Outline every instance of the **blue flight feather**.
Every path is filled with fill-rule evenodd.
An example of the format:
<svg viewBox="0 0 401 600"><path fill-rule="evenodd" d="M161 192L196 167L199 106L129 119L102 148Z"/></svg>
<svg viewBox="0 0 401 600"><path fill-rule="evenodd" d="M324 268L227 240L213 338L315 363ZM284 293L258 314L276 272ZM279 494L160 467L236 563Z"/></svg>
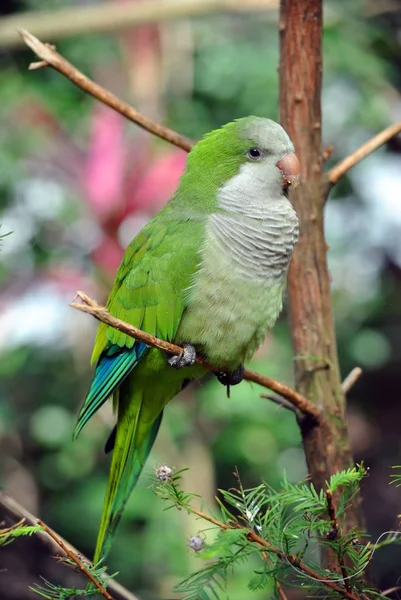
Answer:
<svg viewBox="0 0 401 600"><path fill-rule="evenodd" d="M107 349L101 356L97 365L91 387L80 412L73 436L75 439L87 422L112 394L138 363L141 359L147 347L143 342L136 342L131 349L121 348L115 345Z"/></svg>

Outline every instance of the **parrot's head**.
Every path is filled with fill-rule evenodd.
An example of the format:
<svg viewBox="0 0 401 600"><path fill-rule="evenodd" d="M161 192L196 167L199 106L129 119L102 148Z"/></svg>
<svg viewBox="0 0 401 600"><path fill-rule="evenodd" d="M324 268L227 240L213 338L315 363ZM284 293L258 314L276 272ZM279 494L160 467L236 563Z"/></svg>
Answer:
<svg viewBox="0 0 401 600"><path fill-rule="evenodd" d="M228 196L232 196L232 210L241 198L250 200L264 198L265 202L272 202L287 195L289 186L298 184L300 167L292 142L282 127L274 121L264 118L250 116L239 119L205 135L194 147L189 154L186 176L195 182L197 189L201 185L204 190L210 190L217 200L217 204L224 208L228 208L229 201ZM227 197L225 202L218 201L222 193Z"/></svg>
<svg viewBox="0 0 401 600"><path fill-rule="evenodd" d="M248 117L235 122L240 140L244 141L247 149L245 155L246 159L242 168L243 171L247 170L259 178L263 178L269 186L273 186L286 192L290 185L297 185L299 181L300 165L293 145L287 133L278 123L269 119L256 117Z"/></svg>

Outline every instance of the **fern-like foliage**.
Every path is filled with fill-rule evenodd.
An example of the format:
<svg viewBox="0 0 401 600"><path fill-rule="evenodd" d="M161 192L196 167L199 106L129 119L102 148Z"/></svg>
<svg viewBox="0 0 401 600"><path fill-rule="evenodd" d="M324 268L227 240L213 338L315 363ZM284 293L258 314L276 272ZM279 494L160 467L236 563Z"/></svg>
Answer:
<svg viewBox="0 0 401 600"><path fill-rule="evenodd" d="M228 570L246 561L249 555L253 551L246 539L246 533L243 529L221 530L214 543L202 550L202 558L214 560L207 565L207 566L196 572L175 587L174 592L181 595L187 600L209 600L213 598L218 598L218 591L224 592Z"/></svg>
<svg viewBox="0 0 401 600"><path fill-rule="evenodd" d="M44 585L42 586L36 584L28 588L37 595L48 600L68 600L78 596L89 597L95 596L99 597L99 589L92 584L89 585L85 588L67 588L54 584L41 576ZM109 581L117 575L117 572L111 575L107 574L107 567L103 565L101 560L96 566L85 560L85 568L102 587L106 588ZM64 558L63 562L70 566L77 567L76 562L69 558Z"/></svg>
<svg viewBox="0 0 401 600"><path fill-rule="evenodd" d="M398 471L390 475L390 482L391 484L395 484L397 487L401 486L401 465L397 465L392 467L394 469Z"/></svg>
<svg viewBox="0 0 401 600"><path fill-rule="evenodd" d="M93 590L73 588L67 588L54 584L42 577L41 578L44 583L44 586L35 585L33 586L29 586L29 590L35 594L47 600L68 600L78 596L89 597L94 595L98 595L98 591L95 587Z"/></svg>
<svg viewBox="0 0 401 600"><path fill-rule="evenodd" d="M232 570L246 562L250 570L248 585L250 592L264 590L269 598L282 596L281 585L301 587L306 597L342 598L351 595L356 598L386 598L380 592L367 586L362 578L374 552L381 548L401 541L400 532L388 532L382 535L376 543L366 542L366 535L355 528L348 530L344 527L349 507L358 492L359 484L367 472L361 464L333 475L326 483L326 489L317 491L310 482L290 483L285 477L278 491L263 483L249 490L243 487L239 473L235 471L236 487L218 491L215 514L208 514L193 506L193 502L198 496L183 490L181 486L185 469L175 472L166 466L156 470L153 485L154 492L166 505L166 510L177 507L204 519L206 523L205 530L218 527L218 532L211 543L206 543L206 536L193 536L188 544L202 563L201 568L181 582L174 590L182 600L216 600L226 596L226 582ZM37 596L50 600L67 600L77 597L99 596L99 589L92 583L84 589L62 587L42 578L43 584L29 587ZM106 566L101 562L95 566L73 553L63 560L67 565L77 565L105 589L109 580L117 574L108 575ZM18 524L0 530L0 546L8 544L22 536L46 530L46 525L26 525L23 518ZM337 559L338 567L331 572L321 567L318 561L312 562L310 549L327 548ZM401 476L394 474L393 481L401 484Z"/></svg>
<svg viewBox="0 0 401 600"><path fill-rule="evenodd" d="M0 529L0 546L5 546L11 543L16 539L23 536L30 536L39 531L43 530L41 526L24 525L25 521L23 518L21 521L10 527L6 528Z"/></svg>
<svg viewBox="0 0 401 600"><path fill-rule="evenodd" d="M348 508L358 491L360 482L367 472L362 464L332 475L325 490L318 491L308 481L293 485L285 477L279 490L273 490L263 483L253 489L244 489L239 474L235 473L237 484L234 489L220 491L216 499L218 508L215 514L209 515L192 507L193 495L180 490L182 471L172 475L169 481L155 484L155 493L167 503L170 509L172 505L194 513L220 528L220 532L211 544L206 544L197 554L199 559L208 560L207 564L179 584L174 590L185 600L209 600L224 597L227 578L231 570L252 557L253 571L250 575L248 587L251 591L269 588L277 595L277 583L301 587L308 594L323 594L328 598L341 598L347 590L352 590L357 597L368 590L372 597L372 591L363 583L363 574L372 556L374 545L362 540L363 533L355 529L346 532L344 527ZM330 572L309 560L308 550L317 546L329 548L338 560L338 570ZM376 590L373 597L381 598L380 593ZM386 539L385 544L392 543L391 539Z"/></svg>
<svg viewBox="0 0 401 600"><path fill-rule="evenodd" d="M30 586L29 589L38 596L51 600L55 599L60 600L67 600L79 596L90 597L99 595L99 589L92 584L83 589L75 588L66 588L62 586L54 584L42 577L43 586L39 585ZM25 525L25 518L21 521L7 528L0 529L0 546L5 546L11 543L16 539L23 536L30 536L36 533L46 531L41 525ZM91 574L95 581L105 589L109 580L115 577L117 573L111 575L107 573L107 567L102 564L102 560L95 566L85 559L77 556L77 560L84 563L86 571ZM68 557L61 559L63 563L77 568L77 562Z"/></svg>

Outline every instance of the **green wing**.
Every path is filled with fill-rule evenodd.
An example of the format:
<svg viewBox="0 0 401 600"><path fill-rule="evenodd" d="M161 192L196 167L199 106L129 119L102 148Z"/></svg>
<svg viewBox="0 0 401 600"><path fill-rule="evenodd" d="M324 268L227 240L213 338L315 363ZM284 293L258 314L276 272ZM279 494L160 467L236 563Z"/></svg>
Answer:
<svg viewBox="0 0 401 600"><path fill-rule="evenodd" d="M171 211L165 208L136 236L127 249L119 269L106 307L112 315L159 338L169 341L173 340L181 319L185 306L185 291L190 285L199 260L198 251L201 244L204 227L200 221L178 220L171 217ZM92 362L98 362L92 385L80 412L74 433L76 437L91 417L112 394L147 353L149 348L125 334L101 322L99 327L92 356Z"/></svg>
<svg viewBox="0 0 401 600"><path fill-rule="evenodd" d="M161 353L102 323L99 328L92 359L98 363L91 388L80 414L76 429L76 434L106 399L112 395L118 410L117 425L109 479L95 553L95 561L107 555L126 502L140 474L157 434L164 406L181 388L185 374L166 367L165 360ZM118 272L107 305L111 314L162 339L173 340L185 308L186 291L190 287L199 262L199 252L203 238L204 224L199 220L195 221L172 218L168 208L163 212L158 214L132 242L126 252Z"/></svg>
<svg viewBox="0 0 401 600"><path fill-rule="evenodd" d="M199 259L197 251L201 242L203 227L200 222L188 221L163 220L161 212L137 235L128 247L118 271L107 305L109 312L116 317L167 341L172 341L179 324L184 309L185 297L185 289L189 287ZM131 348L136 341L131 337L102 323L99 328L91 361L96 362L106 347L115 344L120 347Z"/></svg>

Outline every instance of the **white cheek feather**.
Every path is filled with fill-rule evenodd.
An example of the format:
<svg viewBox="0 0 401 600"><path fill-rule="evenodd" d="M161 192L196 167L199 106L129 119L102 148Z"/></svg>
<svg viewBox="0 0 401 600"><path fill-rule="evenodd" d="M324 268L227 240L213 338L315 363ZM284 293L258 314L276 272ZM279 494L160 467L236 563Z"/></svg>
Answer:
<svg viewBox="0 0 401 600"><path fill-rule="evenodd" d="M279 200L282 195L282 181L280 173L276 167L264 160L259 162L248 162L241 165L239 172L221 187L217 195L218 206L226 211L238 214L244 214L250 217L258 219L265 219L270 208L270 204Z"/></svg>

